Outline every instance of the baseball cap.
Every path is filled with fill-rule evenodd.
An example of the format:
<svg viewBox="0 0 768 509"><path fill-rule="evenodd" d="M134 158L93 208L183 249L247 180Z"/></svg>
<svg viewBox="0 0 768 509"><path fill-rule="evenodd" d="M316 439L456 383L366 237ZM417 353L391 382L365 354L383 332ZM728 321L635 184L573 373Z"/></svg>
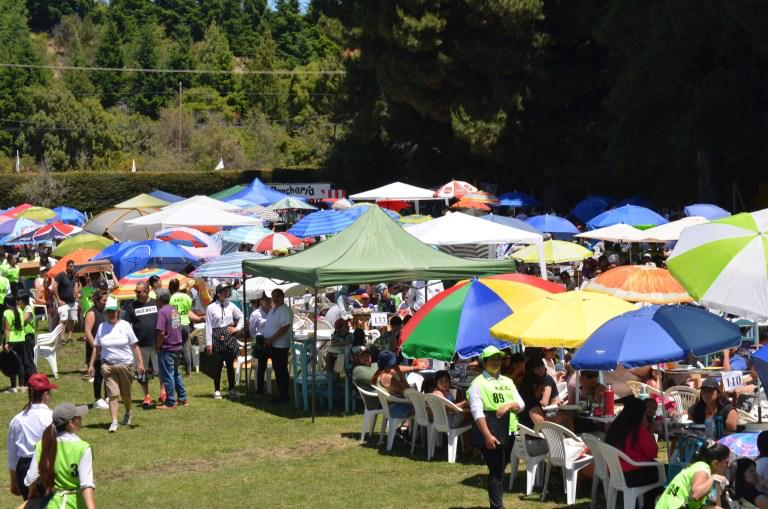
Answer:
<svg viewBox="0 0 768 509"><path fill-rule="evenodd" d="M216 286L215 293L217 294L224 290L227 290L231 288L231 284L224 282L226 283L221 283Z"/></svg>
<svg viewBox="0 0 768 509"><path fill-rule="evenodd" d="M364 292L360 294L360 299L370 299L370 297L368 293Z"/></svg>
<svg viewBox="0 0 768 509"><path fill-rule="evenodd" d="M117 311L119 307L118 302L115 298L110 296L107 300L105 307L105 311Z"/></svg>
<svg viewBox="0 0 768 509"><path fill-rule="evenodd" d="M58 405L53 409L52 421L55 427L59 428L64 425L69 421L79 416L80 418L88 414L88 407L84 405L77 406L72 403L66 402Z"/></svg>
<svg viewBox="0 0 768 509"><path fill-rule="evenodd" d="M28 382L28 386L30 390L38 392L42 392L59 388L56 384L51 383L46 375L42 373L35 373L29 377Z"/></svg>
<svg viewBox="0 0 768 509"><path fill-rule="evenodd" d="M709 378L705 379L701 385L701 388L710 388L715 389L720 392L721 392L721 388L720 381L716 378L712 377L714 378Z"/></svg>
<svg viewBox="0 0 768 509"><path fill-rule="evenodd" d="M388 350L384 350L379 353L377 361L378 367L380 369L389 369L394 367L397 362L397 358L395 354Z"/></svg>
<svg viewBox="0 0 768 509"><path fill-rule="evenodd" d="M490 346L485 347L480 356L480 360L484 360L495 355L504 356L503 352L493 345L488 345Z"/></svg>

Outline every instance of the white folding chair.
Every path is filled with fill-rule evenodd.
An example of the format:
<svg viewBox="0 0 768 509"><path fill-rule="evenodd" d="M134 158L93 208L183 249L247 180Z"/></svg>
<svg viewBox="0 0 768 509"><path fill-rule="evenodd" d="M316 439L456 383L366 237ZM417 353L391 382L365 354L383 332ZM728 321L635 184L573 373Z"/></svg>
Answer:
<svg viewBox="0 0 768 509"><path fill-rule="evenodd" d="M533 491L539 471L539 466L546 458L546 454L535 456L530 456L525 445L526 437L544 440L544 437L533 430L519 423L514 445L511 452L511 473L508 490L512 491L518 470L519 460L525 461L526 465L526 495L530 495Z"/></svg>
<svg viewBox="0 0 768 509"><path fill-rule="evenodd" d="M647 384L641 382L635 381L627 381L626 384L630 389L635 397L639 397L641 393L642 394L661 396L664 394L660 390Z"/></svg>
<svg viewBox="0 0 768 509"><path fill-rule="evenodd" d="M64 329L64 324L59 324L51 333L42 333L37 335L36 342L34 349L34 363L39 370L39 358L42 357L47 360L51 368L54 378L58 378L57 354L58 344Z"/></svg>
<svg viewBox="0 0 768 509"><path fill-rule="evenodd" d="M393 446L396 433L400 426L404 423L411 420L413 416L403 417L393 417L390 412L390 404L395 403L411 404L407 399L397 397L390 394L385 390L375 385L373 387L376 392L381 404L386 424L386 429L387 441L386 445L387 451L391 451ZM380 445L383 439L383 433L378 441Z"/></svg>
<svg viewBox="0 0 768 509"><path fill-rule="evenodd" d="M699 391L687 386L673 386L664 391L665 396L675 402L675 410L676 414L686 414L689 408L695 404L699 397Z"/></svg>
<svg viewBox="0 0 768 509"><path fill-rule="evenodd" d="M598 444L610 474L609 488L608 492L607 507L615 507L617 495L619 491L623 492L624 509L635 509L639 497L641 508L644 506L643 495L650 490L663 486L666 482L666 477L663 463L657 462L637 462L633 460L621 451L603 442ZM658 468L658 481L649 485L638 487L628 487L620 461L621 459L628 464L637 467L643 467L652 466Z"/></svg>
<svg viewBox="0 0 768 509"><path fill-rule="evenodd" d="M442 397L434 394L426 394L425 399L432 412L433 420L433 425L432 440L429 446L428 459L433 458L437 433L446 433L448 445L448 463L455 463L458 440L460 436L471 428L471 424L458 427L451 427L447 412L449 408L452 411L461 413L461 409L453 403Z"/></svg>
<svg viewBox="0 0 768 509"><path fill-rule="evenodd" d="M425 429L427 438L426 443L428 444L432 443L433 425L427 412L427 405L424 394L414 389L405 389L404 396L410 401L414 408L413 426L411 432L411 453L414 452L415 445L418 438L420 429ZM429 451L427 446L427 452Z"/></svg>
<svg viewBox="0 0 768 509"><path fill-rule="evenodd" d="M584 433L580 436L590 450L594 459L594 472L592 480L591 499L590 508L594 509L597 497L598 485L601 481L606 501L609 499L609 473L600 448L601 440L597 437L588 433Z"/></svg>
<svg viewBox="0 0 768 509"><path fill-rule="evenodd" d="M364 408L363 422L362 422L360 442L364 442L366 433L369 432L373 436L375 429L377 419L379 414L383 414L383 410L381 407L375 408L369 405L370 399L377 399L378 395L376 391L368 391L353 383L360 394L363 402ZM383 436L385 429L386 419L382 418L381 436Z"/></svg>
<svg viewBox="0 0 768 509"><path fill-rule="evenodd" d="M593 457L589 455L583 456L577 459L570 459L567 454L565 440L567 438L581 442L581 439L565 427L549 422L536 423L535 430L545 438L549 451L545 461L546 465L544 485L542 496L542 502L546 498L548 483L552 467L558 467L562 469L566 493L567 505L575 504L578 473L581 469L593 462Z"/></svg>

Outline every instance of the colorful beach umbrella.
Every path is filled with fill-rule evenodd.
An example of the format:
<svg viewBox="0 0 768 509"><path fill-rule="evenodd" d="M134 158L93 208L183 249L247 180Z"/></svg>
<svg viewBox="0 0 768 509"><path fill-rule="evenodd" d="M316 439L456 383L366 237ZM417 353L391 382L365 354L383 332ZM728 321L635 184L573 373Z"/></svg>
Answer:
<svg viewBox="0 0 768 509"><path fill-rule="evenodd" d="M403 354L410 358L432 358L440 360L450 361L456 353L462 358L467 359L477 355L488 345L494 345L502 349L508 345L493 338L488 331L491 326L517 309L550 294L543 290L527 284L497 279L482 278L464 281L436 295L420 308L402 330Z"/></svg>
<svg viewBox="0 0 768 509"><path fill-rule="evenodd" d="M576 234L580 232L577 227L568 220L562 217L552 214L545 214L527 218L526 222L541 232L557 234Z"/></svg>
<svg viewBox="0 0 768 509"><path fill-rule="evenodd" d="M597 293L572 291L558 294L550 294L520 309L516 309L515 313L494 325L490 331L492 336L512 342L521 341L525 346L578 348L599 327L610 319L623 313L636 309L632 304L617 298Z"/></svg>
<svg viewBox="0 0 768 509"><path fill-rule="evenodd" d="M6 210L2 214L11 217L16 217L20 213L28 209L33 207L33 205L26 203L17 206Z"/></svg>
<svg viewBox="0 0 768 509"><path fill-rule="evenodd" d="M289 233L281 232L279 233L272 233L262 238L254 247L254 251L261 252L268 252L278 250L297 248L303 244L302 240Z"/></svg>
<svg viewBox="0 0 768 509"><path fill-rule="evenodd" d="M309 214L301 219L290 228L288 232L300 238L334 234L341 232L352 224L354 220L351 216L340 211L328 210L321 210L316 212Z"/></svg>
<svg viewBox="0 0 768 509"><path fill-rule="evenodd" d="M722 437L719 441L719 443L728 447L732 454L738 458L745 458L756 459L760 454L757 444L757 438L760 433L758 432L738 432Z"/></svg>
<svg viewBox="0 0 768 509"><path fill-rule="evenodd" d="M182 248L167 242L155 240L147 240L132 243L121 248L109 258L118 277L123 277L138 270L148 267L161 268L179 271L190 265L197 265L199 259Z"/></svg>
<svg viewBox="0 0 768 509"><path fill-rule="evenodd" d="M463 181L453 180L443 185L435 192L434 196L438 198L453 199L459 199L468 193L477 192L478 190L475 186Z"/></svg>
<svg viewBox="0 0 768 509"><path fill-rule="evenodd" d="M507 273L488 276L485 276L484 279L497 279L527 284L546 291L550 293L562 293L566 291L566 289L563 285L534 276L517 273Z"/></svg>
<svg viewBox="0 0 768 509"><path fill-rule="evenodd" d="M647 208L633 205L625 205L604 212L593 218L587 222L587 226L592 229L601 228L617 224L622 223L643 229L662 224L666 224L668 220L652 210Z"/></svg>
<svg viewBox="0 0 768 509"><path fill-rule="evenodd" d="M150 277L157 276L163 288L167 288L169 282L173 279L178 279L182 287L188 284L193 279L175 272L159 268L145 268L125 276L118 281L116 289L111 292L111 296L119 300L134 299L136 286L140 283L146 283Z"/></svg>
<svg viewBox="0 0 768 509"><path fill-rule="evenodd" d="M548 240L543 242L544 255L546 264L556 264L582 260L592 256L592 252L580 245L573 242L554 240ZM536 245L529 245L511 254L513 259L526 263L539 263L539 253Z"/></svg>
<svg viewBox="0 0 768 509"><path fill-rule="evenodd" d="M754 213L742 213L687 228L683 231L667 263L668 269L694 299L705 306L747 318L762 320L768 318L768 255L765 238L768 233L768 208Z"/></svg>
<svg viewBox="0 0 768 509"><path fill-rule="evenodd" d="M693 302L693 300L678 281L665 269L643 265L628 265L613 268L599 275L588 283L583 289L610 295L632 302L642 302L656 304L668 304Z"/></svg>
<svg viewBox="0 0 768 509"><path fill-rule="evenodd" d="M265 236L273 233L271 229L259 226L245 226L235 228L222 232L220 235L223 240L230 242L242 244L255 244Z"/></svg>
<svg viewBox="0 0 768 509"><path fill-rule="evenodd" d="M699 204L692 204L684 207L684 212L686 216L700 216L710 220L715 220L730 216L732 214L718 205L701 203Z"/></svg>
<svg viewBox="0 0 768 509"><path fill-rule="evenodd" d="M1 236L0 245L22 234L38 227L42 226L42 223L30 219L20 218L0 223L0 238Z"/></svg>
<svg viewBox="0 0 768 509"><path fill-rule="evenodd" d="M43 207L30 207L16 215L17 218L24 218L33 220L41 223L56 217L56 213L51 209Z"/></svg>
<svg viewBox="0 0 768 509"><path fill-rule="evenodd" d="M105 237L89 233L80 233L59 243L51 254L56 257L61 257L80 250L86 249L95 250L96 254L103 249L113 244L113 241Z"/></svg>
<svg viewBox="0 0 768 509"><path fill-rule="evenodd" d="M64 239L81 232L82 228L56 221L56 222L48 224L32 229L26 231L15 237L8 240L5 244L37 244L37 243Z"/></svg>
<svg viewBox="0 0 768 509"><path fill-rule="evenodd" d="M214 259L207 261L199 266L192 274L195 277L222 278L239 278L243 277L242 262L248 259L264 258L265 256L258 253L238 251L222 255Z"/></svg>
<svg viewBox="0 0 768 509"><path fill-rule="evenodd" d="M64 271L68 262L71 260L77 265L85 263L91 260L94 256L98 254L98 250L86 248L74 251L62 256L49 270L48 275L54 276L59 273Z"/></svg>
<svg viewBox="0 0 768 509"><path fill-rule="evenodd" d="M184 249L194 256L201 259L211 259L221 255L221 247L220 243L210 236L195 228L183 227L175 227L162 230L155 234L156 239L172 243Z"/></svg>
<svg viewBox="0 0 768 509"><path fill-rule="evenodd" d="M64 223L71 224L78 226L82 226L87 220L85 214L74 208L63 206L52 209L56 214L56 220L60 221Z"/></svg>
<svg viewBox="0 0 768 509"><path fill-rule="evenodd" d="M431 215L412 214L405 216L401 216L398 221L402 224L419 224L433 219Z"/></svg>

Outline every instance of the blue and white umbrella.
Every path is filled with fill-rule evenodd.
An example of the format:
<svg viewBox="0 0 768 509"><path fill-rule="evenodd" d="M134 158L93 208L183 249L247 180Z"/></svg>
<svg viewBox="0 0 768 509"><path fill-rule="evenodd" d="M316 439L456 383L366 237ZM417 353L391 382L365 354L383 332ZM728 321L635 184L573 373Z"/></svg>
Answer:
<svg viewBox="0 0 768 509"><path fill-rule="evenodd" d="M224 278L239 278L243 276L242 265L243 260L262 258L266 256L258 253L237 251L238 252L229 253L212 260L204 263L197 268L192 274L195 277Z"/></svg>
<svg viewBox="0 0 768 509"><path fill-rule="evenodd" d="M354 218L347 214L341 211L329 210L322 210L309 214L300 220L291 227L288 232L300 238L319 236L339 233L348 227L354 222Z"/></svg>
<svg viewBox="0 0 768 509"><path fill-rule="evenodd" d="M256 244L261 239L267 235L273 233L271 229L259 226L247 226L236 228L222 232L220 236L224 240L230 242L244 244Z"/></svg>

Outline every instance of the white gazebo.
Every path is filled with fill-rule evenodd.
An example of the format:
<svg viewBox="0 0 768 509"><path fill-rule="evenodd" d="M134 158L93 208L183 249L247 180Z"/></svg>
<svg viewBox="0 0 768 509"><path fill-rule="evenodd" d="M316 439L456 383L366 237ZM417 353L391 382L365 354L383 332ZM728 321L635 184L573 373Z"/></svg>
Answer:
<svg viewBox="0 0 768 509"><path fill-rule="evenodd" d="M415 204L417 214L419 210L419 201L426 200L435 200L434 192L428 189L422 188L399 182L395 182L390 184L374 189L352 195L349 197L354 201L413 201Z"/></svg>
<svg viewBox="0 0 768 509"><path fill-rule="evenodd" d="M245 215L241 215L221 209L202 206L194 203L183 206L172 206L152 214L125 221L127 227L143 227L154 232L164 228L183 226L193 227L202 226L213 226L217 227L262 225L263 221L259 218Z"/></svg>
<svg viewBox="0 0 768 509"><path fill-rule="evenodd" d="M708 222L706 218L699 216L685 217L675 221L660 225L654 227L644 231L645 239L646 242L661 243L678 240L683 230L688 227Z"/></svg>

